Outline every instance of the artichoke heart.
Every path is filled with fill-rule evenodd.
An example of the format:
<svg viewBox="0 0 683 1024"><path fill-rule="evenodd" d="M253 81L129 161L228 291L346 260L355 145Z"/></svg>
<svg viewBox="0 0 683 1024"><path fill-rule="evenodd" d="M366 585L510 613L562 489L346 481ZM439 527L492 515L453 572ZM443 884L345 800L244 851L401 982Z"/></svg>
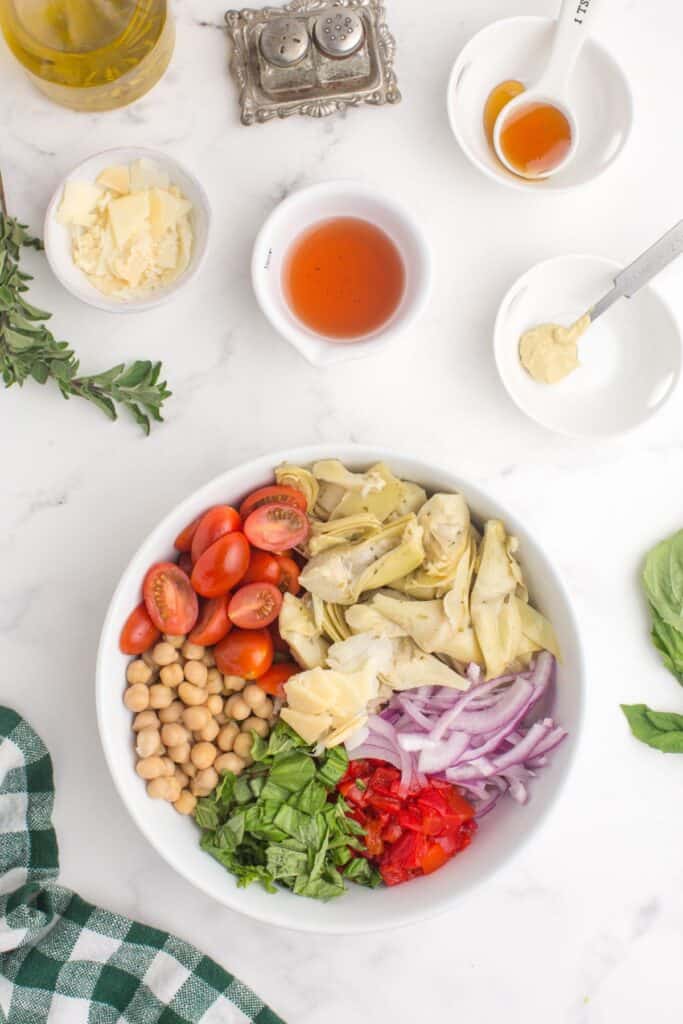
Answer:
<svg viewBox="0 0 683 1024"><path fill-rule="evenodd" d="M561 661L561 654L558 641L553 627L548 619L530 605L518 598L512 599L517 603L521 621L521 625L524 642L524 650L520 654L542 650L547 650Z"/></svg>
<svg viewBox="0 0 683 1024"><path fill-rule="evenodd" d="M385 586L415 569L423 560L422 533L415 516L410 515L387 524L375 535L357 544L346 543L338 545L313 557L306 565L300 576L300 582L308 591L328 602L346 605L354 604L363 592Z"/></svg>
<svg viewBox="0 0 683 1024"><path fill-rule="evenodd" d="M378 463L363 474L349 474L355 478L361 478L360 486L346 487L344 495L331 514L332 520L366 513L374 516L383 523L397 508L401 500L402 482L395 477L384 463ZM320 464L318 462L314 468L314 473ZM340 478L338 482L343 486Z"/></svg>
<svg viewBox="0 0 683 1024"><path fill-rule="evenodd" d="M322 634L333 643L343 641L351 636L351 631L346 621L342 607L336 604L323 601L320 597L312 594L312 605L315 624Z"/></svg>
<svg viewBox="0 0 683 1024"><path fill-rule="evenodd" d="M402 481L400 483L399 501L397 506L391 514L390 518L395 518L410 514L417 514L427 500L427 496L425 490L417 484L409 481Z"/></svg>
<svg viewBox="0 0 683 1024"><path fill-rule="evenodd" d="M324 483L320 483L319 489L313 512L314 519L327 522L346 493L343 488L336 484Z"/></svg>
<svg viewBox="0 0 683 1024"><path fill-rule="evenodd" d="M311 604L311 599L308 595L300 599L286 592L284 596L278 623L281 636L289 646L294 658L303 668L310 669L323 665L327 657L328 645L315 621Z"/></svg>
<svg viewBox="0 0 683 1024"><path fill-rule="evenodd" d="M275 477L278 484L292 487L302 492L306 498L308 512L311 513L315 507L318 496L319 488L318 482L310 471L302 467L287 463L283 463L275 469Z"/></svg>
<svg viewBox="0 0 683 1024"><path fill-rule="evenodd" d="M373 596L369 606L372 610L402 629L404 636L408 636L426 653L444 655L464 664L472 662L481 663L483 659L473 630L469 627L461 630L455 628L446 613L443 600L420 601L393 597L383 592ZM356 609L350 609L346 616L351 626L356 621L353 614Z"/></svg>
<svg viewBox="0 0 683 1024"><path fill-rule="evenodd" d="M513 662L522 645L522 620L519 606L527 602L527 592L523 582L521 570L515 558L517 539L507 536L503 523L498 520L489 520L485 525L478 566L470 601L471 616L477 639L483 655L487 678L493 678L503 673Z"/></svg>
<svg viewBox="0 0 683 1024"><path fill-rule="evenodd" d="M418 522L422 526L425 555L424 570L432 574L444 575L458 562L470 540L470 513L466 502L461 494L436 493L423 505L418 514Z"/></svg>
<svg viewBox="0 0 683 1024"><path fill-rule="evenodd" d="M355 515L331 520L327 522L313 522L310 535L307 544L308 555L313 556L338 544L345 543L355 543L374 535L381 530L381 523L376 517L367 513L362 513Z"/></svg>
<svg viewBox="0 0 683 1024"><path fill-rule="evenodd" d="M470 623L469 604L469 597L477 556L477 535L474 529L470 527L468 539L462 552L443 573L427 570L422 566L402 580L394 581L392 587L415 599L426 600L449 596L448 614L456 628L465 628Z"/></svg>
<svg viewBox="0 0 683 1024"><path fill-rule="evenodd" d="M460 690L466 690L472 685L468 678L462 676L434 655L422 652L410 638L406 638L392 641L394 648L394 657L389 671L382 674L382 678L395 690L405 690L417 688L424 685L449 687Z"/></svg>
<svg viewBox="0 0 683 1024"><path fill-rule="evenodd" d="M340 460L330 459L316 462L313 466L312 472L316 479L325 483L335 484L341 487L346 491L353 491L358 492L363 496L383 490L386 482L382 474L377 471L377 466L363 473L355 473L346 468Z"/></svg>

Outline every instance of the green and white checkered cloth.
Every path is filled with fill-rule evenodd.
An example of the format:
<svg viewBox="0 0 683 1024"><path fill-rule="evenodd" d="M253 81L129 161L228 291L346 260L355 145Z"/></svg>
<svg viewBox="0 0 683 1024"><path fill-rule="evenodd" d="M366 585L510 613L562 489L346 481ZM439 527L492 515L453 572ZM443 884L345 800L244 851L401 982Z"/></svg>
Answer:
<svg viewBox="0 0 683 1024"><path fill-rule="evenodd" d="M51 819L54 796L52 763L44 744L27 723L12 710L0 707L0 1020L12 1024L249 1024L283 1024L278 1017L247 987L206 956L174 936L93 906L55 881L58 874L58 846Z"/></svg>

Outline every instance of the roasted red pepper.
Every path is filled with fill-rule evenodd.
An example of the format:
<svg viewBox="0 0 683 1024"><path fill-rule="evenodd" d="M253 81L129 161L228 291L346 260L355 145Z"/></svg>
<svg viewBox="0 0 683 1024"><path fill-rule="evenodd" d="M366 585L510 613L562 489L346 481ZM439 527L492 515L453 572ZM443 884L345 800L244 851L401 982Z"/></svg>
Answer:
<svg viewBox="0 0 683 1024"><path fill-rule="evenodd" d="M337 788L350 805L350 815L365 828L365 849L361 854L377 866L386 885L394 885L436 870L469 844L476 830L473 808L454 786L441 780L431 779L422 787L405 795L401 793L400 772L382 761L367 759L352 762Z"/></svg>

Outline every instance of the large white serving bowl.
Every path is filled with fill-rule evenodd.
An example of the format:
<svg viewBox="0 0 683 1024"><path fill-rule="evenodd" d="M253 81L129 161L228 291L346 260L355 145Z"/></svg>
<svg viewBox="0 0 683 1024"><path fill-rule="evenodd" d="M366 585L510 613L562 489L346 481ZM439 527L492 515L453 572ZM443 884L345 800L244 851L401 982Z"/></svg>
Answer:
<svg viewBox="0 0 683 1024"><path fill-rule="evenodd" d="M567 778L579 735L583 706L584 666L578 627L566 588L544 551L514 515L476 487L435 464L360 445L339 444L303 448L273 453L226 471L184 500L159 523L133 556L116 589L103 626L97 662L96 692L98 723L105 756L119 794L139 828L161 856L185 878L224 905L263 922L299 930L326 933L358 933L397 927L443 912L509 862L545 820ZM274 467L284 459L301 465L329 457L338 457L355 470L382 459L401 477L421 483L429 491L462 491L477 519L500 517L520 541L520 558L533 600L554 623L563 653L553 714L570 732L533 784L530 802L522 808L506 797L485 817L471 846L434 874L394 888L370 890L353 885L342 898L326 904L282 891L270 895L257 885L239 889L233 877L198 846L198 831L192 820L178 814L170 805L148 798L143 781L135 774L130 713L122 702L128 658L118 648L120 630L129 612L140 600L141 581L150 564L173 556L173 540L183 526L206 508L216 503L237 502L255 487L271 481Z"/></svg>

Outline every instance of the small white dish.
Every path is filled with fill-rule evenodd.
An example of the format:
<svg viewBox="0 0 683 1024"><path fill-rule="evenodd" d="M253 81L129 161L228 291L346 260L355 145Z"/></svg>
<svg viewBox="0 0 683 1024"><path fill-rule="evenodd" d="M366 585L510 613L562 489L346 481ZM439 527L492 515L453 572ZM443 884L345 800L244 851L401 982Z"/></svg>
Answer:
<svg viewBox="0 0 683 1024"><path fill-rule="evenodd" d="M121 313L139 312L159 306L167 301L197 275L207 252L211 214L208 198L198 179L175 159L160 151L139 147L125 147L106 150L91 157L74 167L60 182L47 208L44 225L44 242L47 259L56 277L66 289L83 302L108 312ZM183 273L167 286L154 291L147 297L122 300L104 295L90 283L85 275L75 264L72 257L70 228L57 222L56 216L67 181L74 180L94 183L104 169L114 165L127 165L142 158L152 160L168 173L171 184L177 186L193 206L190 216L193 233L193 246L189 265Z"/></svg>
<svg viewBox="0 0 683 1024"><path fill-rule="evenodd" d="M467 43L456 60L449 80L447 100L450 123L455 136L468 159L488 177L509 187L525 191L566 191L594 180L610 166L621 152L629 136L633 119L633 106L630 88L624 73L611 55L593 38L587 39L578 57L568 89L568 101L580 130L577 149L570 163L551 176L541 179L529 180L512 173L500 163L486 137L483 124L484 107L491 90L505 80L516 79L531 86L542 74L549 56L555 29L555 20L546 17L520 16L495 22L483 29Z"/></svg>
<svg viewBox="0 0 683 1024"><path fill-rule="evenodd" d="M276 331L296 348L311 364L323 367L377 353L385 349L412 324L426 306L431 292L431 256L422 230L415 218L399 203L366 183L340 180L321 183L297 191L281 202L268 217L254 243L251 268L253 288L261 309ZM390 319L377 330L359 340L340 342L328 339L311 330L296 317L287 303L282 286L283 262L293 242L311 226L326 219L345 216L361 218L371 222L384 231L400 250L405 270L405 287L401 302Z"/></svg>
<svg viewBox="0 0 683 1024"><path fill-rule="evenodd" d="M599 438L631 430L650 418L672 394L681 374L682 349L680 328L670 307L652 285L645 286L630 299L621 299L594 322L578 343L581 366L562 381L552 385L535 382L519 364L519 338L529 327L548 322L569 326L610 289L615 274L622 268L615 262L598 256L576 254L557 257L535 265L515 282L501 303L494 327L494 353L499 375L510 397L523 412L547 429L570 436Z"/></svg>
<svg viewBox="0 0 683 1024"><path fill-rule="evenodd" d="M360 933L399 927L446 911L504 866L535 836L555 803L570 772L578 746L583 714L585 675L581 636L569 596L555 566L524 522L476 486L433 463L366 446L332 443L266 454L249 463L233 467L188 496L154 527L131 559L116 588L103 625L97 659L96 692L98 726L107 764L124 805L147 840L178 873L219 903L262 922L295 930L334 934ZM407 884L374 890L352 885L343 897L328 903L299 897L284 889L271 895L257 885L241 889L233 876L199 847L199 834L194 822L159 800L151 800L135 770L130 711L122 703L128 659L119 649L119 633L130 611L140 602L140 584L149 565L174 556L173 540L182 528L203 510L222 501L235 502L272 479L274 466L285 460L303 465L334 456L353 469L362 469L382 459L401 477L418 482L429 491L456 491L464 494L477 521L499 517L520 541L520 558L533 601L552 620L564 656L558 670L554 715L570 734L535 781L528 806L521 807L512 800L501 800L494 812L482 818L473 846L437 871Z"/></svg>

